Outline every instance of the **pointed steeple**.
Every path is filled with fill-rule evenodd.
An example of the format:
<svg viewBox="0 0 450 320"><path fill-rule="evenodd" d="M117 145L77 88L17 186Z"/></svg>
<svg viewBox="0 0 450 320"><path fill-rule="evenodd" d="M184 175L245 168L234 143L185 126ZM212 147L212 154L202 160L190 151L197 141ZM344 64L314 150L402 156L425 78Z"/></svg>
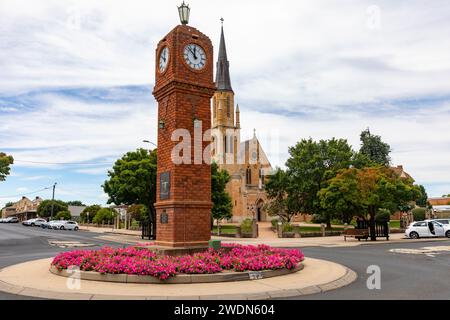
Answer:
<svg viewBox="0 0 450 320"><path fill-rule="evenodd" d="M216 67L217 68L216 73L216 84L217 90L222 91L232 91L229 69L229 62L227 58L227 55L224 35L223 26L223 18L220 20L222 21L221 36L220 42L218 59Z"/></svg>

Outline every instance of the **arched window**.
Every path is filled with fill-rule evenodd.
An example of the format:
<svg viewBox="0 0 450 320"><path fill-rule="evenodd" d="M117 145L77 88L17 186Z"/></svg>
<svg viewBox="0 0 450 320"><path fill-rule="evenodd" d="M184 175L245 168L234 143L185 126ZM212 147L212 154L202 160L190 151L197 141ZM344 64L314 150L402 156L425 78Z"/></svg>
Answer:
<svg viewBox="0 0 450 320"><path fill-rule="evenodd" d="M231 116L231 105L230 98L228 95L227 100L227 117L230 118Z"/></svg>
<svg viewBox="0 0 450 320"><path fill-rule="evenodd" d="M224 144L223 149L224 147L224 153L227 153L228 151L227 141L227 137L228 136L224 135L223 140Z"/></svg>
<svg viewBox="0 0 450 320"><path fill-rule="evenodd" d="M246 171L246 184L249 185L251 184L251 170L249 166Z"/></svg>

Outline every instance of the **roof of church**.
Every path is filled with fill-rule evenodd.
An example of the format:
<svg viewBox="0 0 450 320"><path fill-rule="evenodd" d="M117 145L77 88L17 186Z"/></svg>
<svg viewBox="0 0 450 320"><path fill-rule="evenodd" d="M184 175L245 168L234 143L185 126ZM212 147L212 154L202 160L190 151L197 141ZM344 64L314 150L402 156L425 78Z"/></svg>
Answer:
<svg viewBox="0 0 450 320"><path fill-rule="evenodd" d="M230 75L229 68L229 62L227 58L227 55L224 34L223 27L222 25L221 33L221 37L220 42L218 59L216 67L217 67L216 76L216 84L217 90L224 91L233 91L231 85Z"/></svg>

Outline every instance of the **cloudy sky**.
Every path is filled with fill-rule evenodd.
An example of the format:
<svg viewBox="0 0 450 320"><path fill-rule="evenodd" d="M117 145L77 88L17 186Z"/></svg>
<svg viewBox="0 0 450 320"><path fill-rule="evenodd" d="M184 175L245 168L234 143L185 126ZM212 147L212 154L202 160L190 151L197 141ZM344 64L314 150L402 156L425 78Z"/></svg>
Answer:
<svg viewBox="0 0 450 320"><path fill-rule="evenodd" d="M249 138L255 128L273 165L283 166L287 156L287 148L302 138L345 138L357 149L359 145L359 132L368 127L392 146L393 165L401 165L420 183L425 185L430 196L439 196L450 191L450 4L447 0L397 1L334 0L308 1L188 0L192 8L190 24L210 36L217 49L220 35L220 17L225 17L224 25L233 86L240 107L244 138ZM156 43L179 22L176 7L180 1L49 0L43 1L0 0L0 150L13 155L16 160L11 176L0 184L0 206L23 195L51 197L50 190L33 193L58 182L56 198L104 204L107 199L100 187L112 162L126 152L141 147L150 148L141 141L146 139L156 142L156 105L152 94Z"/></svg>

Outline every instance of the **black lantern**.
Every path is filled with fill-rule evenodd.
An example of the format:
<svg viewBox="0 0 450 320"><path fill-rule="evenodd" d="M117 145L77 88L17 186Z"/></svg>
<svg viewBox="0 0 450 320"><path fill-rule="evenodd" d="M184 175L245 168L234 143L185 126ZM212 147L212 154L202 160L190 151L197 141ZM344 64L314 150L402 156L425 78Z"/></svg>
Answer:
<svg viewBox="0 0 450 320"><path fill-rule="evenodd" d="M189 20L190 10L189 5L186 5L183 0L183 2L180 7L178 7L179 14L181 23L184 25L188 24Z"/></svg>
<svg viewBox="0 0 450 320"><path fill-rule="evenodd" d="M160 120L158 125L159 129L164 129L165 128L165 124L164 120Z"/></svg>

